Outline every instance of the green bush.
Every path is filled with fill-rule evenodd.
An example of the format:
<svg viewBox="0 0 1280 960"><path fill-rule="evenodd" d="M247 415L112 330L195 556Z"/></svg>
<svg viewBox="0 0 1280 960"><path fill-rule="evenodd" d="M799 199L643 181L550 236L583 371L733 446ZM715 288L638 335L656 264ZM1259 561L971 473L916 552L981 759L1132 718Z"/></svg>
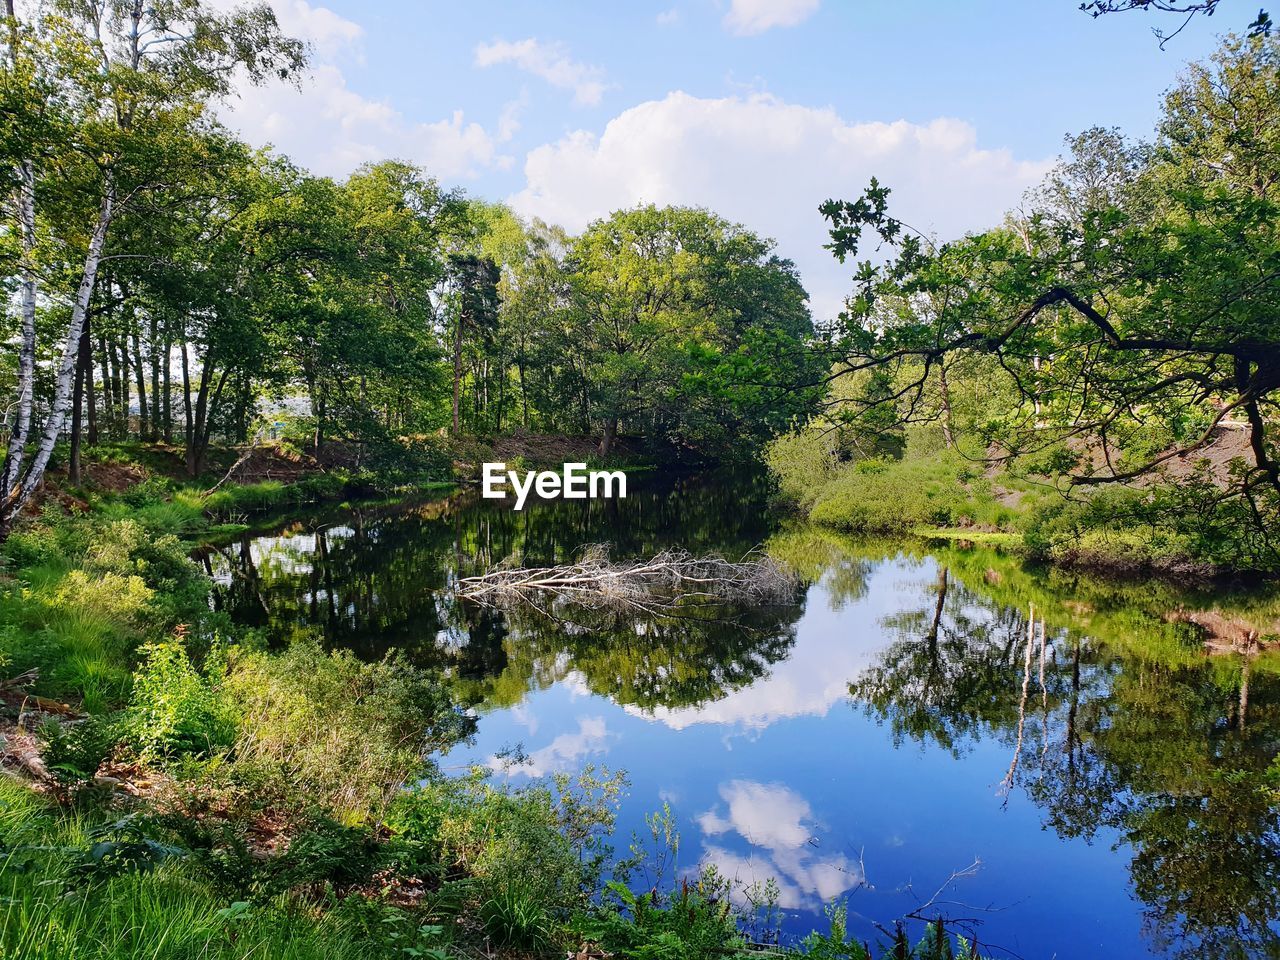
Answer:
<svg viewBox="0 0 1280 960"><path fill-rule="evenodd" d="M459 778L434 777L397 797L388 814L387 824L397 836L416 844L447 872L461 873L477 878L490 893L522 886L529 897L537 897L549 912L566 910L581 903L590 880L578 851L561 828L563 824L553 792L540 784L516 791L495 788L480 774ZM530 878L529 863L540 864L535 877Z"/></svg>
<svg viewBox="0 0 1280 960"><path fill-rule="evenodd" d="M234 714L218 689L222 671L221 661L215 657L204 675L194 667L182 642L176 639L147 645L141 648L143 663L134 677L132 698L122 718L121 730L124 737L147 761L186 755L202 757L230 748L235 741L236 729Z"/></svg>
<svg viewBox="0 0 1280 960"><path fill-rule="evenodd" d="M228 702L236 704L242 733L235 747L240 762L255 765L273 783L280 800L289 804L318 805L342 819L355 822L380 815L402 787L427 773L429 753L445 750L470 734L475 722L457 711L440 681L394 654L374 664L361 661L349 651L326 652L313 640L302 639L278 654L236 650L225 685Z"/></svg>
<svg viewBox="0 0 1280 960"><path fill-rule="evenodd" d="M433 777L396 797L385 821L397 841L415 854L417 871L426 864L442 875L471 877L477 885L473 907L481 917L490 937L498 943L530 950L546 943L573 912L584 910L599 885L604 856L597 839L611 830L616 801L624 781L620 776L598 775L589 768L573 781L536 782L518 790L493 786L483 770L458 778Z"/></svg>
<svg viewBox="0 0 1280 960"><path fill-rule="evenodd" d="M41 726L42 756L48 769L65 785L77 786L93 778L101 765L112 753L121 735L120 714L90 715L75 723L68 723L52 720Z"/></svg>
<svg viewBox="0 0 1280 960"><path fill-rule="evenodd" d="M574 918L574 930L585 940L596 943L606 952L627 960L704 960L746 954L748 945L738 930L737 920L724 882L712 872L693 884L685 882L672 894L664 896L655 891L639 894L616 882L607 885L607 896L597 908Z"/></svg>
<svg viewBox="0 0 1280 960"><path fill-rule="evenodd" d="M828 431L805 429L781 435L765 448L764 461L777 480L779 495L785 500L806 509L810 508L822 490L835 474L838 465L835 450L834 435Z"/></svg>
<svg viewBox="0 0 1280 960"><path fill-rule="evenodd" d="M893 461L866 460L842 469L816 496L810 515L815 522L850 532L885 533L905 533L922 526L968 526L980 523L996 524L1004 518L991 492L990 483L976 474L970 465L946 457L932 460Z"/></svg>
<svg viewBox="0 0 1280 960"><path fill-rule="evenodd" d="M529 878L508 877L502 881L490 886L480 906L479 915L490 938L500 946L540 952L550 944L555 928L554 922L548 912L548 904L540 884Z"/></svg>

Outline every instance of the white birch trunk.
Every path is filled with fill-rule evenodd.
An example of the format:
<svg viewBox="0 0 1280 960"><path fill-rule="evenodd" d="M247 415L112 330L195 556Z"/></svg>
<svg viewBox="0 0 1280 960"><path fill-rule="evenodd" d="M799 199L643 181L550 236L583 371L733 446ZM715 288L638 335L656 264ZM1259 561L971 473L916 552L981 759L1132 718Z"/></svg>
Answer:
<svg viewBox="0 0 1280 960"><path fill-rule="evenodd" d="M63 350L57 373L54 402L38 447L26 474L17 488L5 500L0 510L0 529L11 524L40 483L66 419L70 404L77 365L80 339L93 291L107 233L113 216L115 199L114 184L109 174L97 218L90 240L81 280L74 303Z"/></svg>
<svg viewBox="0 0 1280 960"><path fill-rule="evenodd" d="M3 466L0 470L0 499L8 499L20 476L32 420L36 343L36 282L34 262L35 232L35 175L33 162L26 160L18 164L19 184L17 190L22 252L20 299L21 303L21 339L17 392L17 412Z"/></svg>

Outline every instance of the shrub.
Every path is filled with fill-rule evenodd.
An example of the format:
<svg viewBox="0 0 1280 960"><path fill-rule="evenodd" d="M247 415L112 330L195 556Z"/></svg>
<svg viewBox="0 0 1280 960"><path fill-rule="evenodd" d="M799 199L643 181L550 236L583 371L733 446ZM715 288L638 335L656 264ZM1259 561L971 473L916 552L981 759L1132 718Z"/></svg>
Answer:
<svg viewBox="0 0 1280 960"><path fill-rule="evenodd" d="M554 926L543 891L532 880L510 877L490 887L481 905L479 914L488 935L500 946L536 951L540 951L548 945L554 932Z"/></svg>
<svg viewBox="0 0 1280 960"><path fill-rule="evenodd" d="M574 928L583 939L597 943L603 951L628 960L707 960L746 953L747 945L738 930L737 921L723 881L711 871L696 883L682 882L679 888L667 897L653 891L636 895L619 882L607 884L607 896L598 908L575 917Z"/></svg>
<svg viewBox="0 0 1280 960"><path fill-rule="evenodd" d="M147 760L185 755L204 756L229 748L235 741L236 726L233 713L216 687L221 671L216 657L207 674L202 674L193 666L181 641L176 639L144 646L141 650L144 660L134 678L132 697L121 721L124 738Z"/></svg>
<svg viewBox="0 0 1280 960"><path fill-rule="evenodd" d="M406 480L448 480L452 478L452 450L449 438L432 434L425 434L403 438L391 438L370 448L364 466L377 475L381 482L402 482Z"/></svg>
<svg viewBox="0 0 1280 960"><path fill-rule="evenodd" d="M814 429L805 429L779 436L766 447L764 458L767 465L777 479L779 496L806 509L810 508L820 492L835 474L837 464L832 433Z"/></svg>
<svg viewBox="0 0 1280 960"><path fill-rule="evenodd" d="M970 525L977 522L1000 519L988 482L972 474L967 465L948 459L924 461L896 461L866 460L845 468L817 494L810 516L816 522L851 532L886 533L904 533L920 526Z"/></svg>
<svg viewBox="0 0 1280 960"><path fill-rule="evenodd" d="M93 575L84 570L78 569L69 572L62 580L52 602L74 616L105 621L105 625L120 630L141 630L146 624L149 605L154 594L140 576L125 576L115 572L103 572Z"/></svg>
<svg viewBox="0 0 1280 960"><path fill-rule="evenodd" d="M589 768L574 782L535 783L518 790L495 788L482 770L460 778L434 777L399 795L389 809L386 822L395 837L444 874L473 876L480 887L479 909L492 937L499 942L527 947L546 938L555 925L586 905L598 885L603 858L597 838L612 828L615 802L624 782L620 775L598 776Z"/></svg>
<svg viewBox="0 0 1280 960"><path fill-rule="evenodd" d="M90 715L75 723L67 723L51 720L41 727L42 756L48 769L64 784L75 786L94 777L102 763L109 757L120 737L120 716L115 714L105 715Z"/></svg>
<svg viewBox="0 0 1280 960"><path fill-rule="evenodd" d="M446 749L470 734L475 722L455 709L441 682L393 654L374 664L362 662L349 651L324 652L316 642L303 638L278 655L238 650L225 683L228 699L237 705L243 732L235 747L240 760L259 765L274 781L282 799L316 804L344 819L356 821L380 814L400 789L428 771L427 754Z"/></svg>

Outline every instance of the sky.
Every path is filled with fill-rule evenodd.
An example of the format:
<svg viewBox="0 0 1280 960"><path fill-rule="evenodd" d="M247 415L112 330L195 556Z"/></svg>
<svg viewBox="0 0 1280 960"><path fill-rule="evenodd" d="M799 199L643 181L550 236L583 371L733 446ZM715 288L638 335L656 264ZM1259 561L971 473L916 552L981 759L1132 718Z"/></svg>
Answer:
<svg viewBox="0 0 1280 960"><path fill-rule="evenodd" d="M1198 19L1162 50L1151 28L1176 29L1168 15L1134 12L1094 20L1078 10L1078 0L661 0L657 2L365 0L270 0L284 29L312 45L311 69L298 90L282 84L244 90L222 109L223 120L253 143L273 146L313 172L341 178L364 163L393 157L419 165L444 184L576 231L616 209L647 203L703 206L776 241L779 253L797 263L817 320L833 316L849 287L850 270L831 259L818 206L827 197L856 197L873 175L892 190L891 213L943 239L992 225L1054 164L1066 136L1097 124L1148 137L1158 118L1160 100L1186 63L1212 52L1218 32L1244 28L1252 18L1242 0L1225 0L1214 19Z"/></svg>

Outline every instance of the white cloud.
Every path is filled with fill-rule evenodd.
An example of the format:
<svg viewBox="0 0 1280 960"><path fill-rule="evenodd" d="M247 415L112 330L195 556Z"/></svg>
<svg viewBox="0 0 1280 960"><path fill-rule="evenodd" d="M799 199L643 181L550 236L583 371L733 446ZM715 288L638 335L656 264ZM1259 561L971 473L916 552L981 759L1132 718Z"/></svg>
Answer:
<svg viewBox="0 0 1280 960"><path fill-rule="evenodd" d="M255 145L269 143L313 172L342 178L362 163L394 158L422 165L430 174L442 178L469 178L488 168L507 168L514 160L498 151L502 136L494 137L477 122L468 122L460 111L440 120L425 122L411 121L388 103L363 96L350 88L338 60L360 57L364 28L326 8L309 4L306 0L273 0L272 6L284 32L310 43L314 62L297 89L282 83L240 88L239 94L218 110L221 120ZM514 112L500 124L508 134L514 133ZM235 7L235 0L213 0L218 7Z"/></svg>
<svg viewBox="0 0 1280 960"><path fill-rule="evenodd" d="M575 102L584 105L594 105L599 103L606 88L603 71L598 67L571 60L562 45L540 42L532 37L513 42L502 40L477 45L475 52L475 65L482 68L505 63L512 63L518 68L540 78L555 87L573 91Z"/></svg>
<svg viewBox="0 0 1280 960"><path fill-rule="evenodd" d="M531 777L540 777L551 773L567 771L580 767L582 759L588 756L607 752L611 737L607 730L605 718L599 716L580 717L577 732L557 735L548 745L530 753L523 763L511 766L509 772L513 774L526 774ZM488 758L487 765L493 770L506 770L509 766L497 756Z"/></svg>
<svg viewBox="0 0 1280 960"><path fill-rule="evenodd" d="M500 167L512 161L499 155L496 139L477 123L467 122L460 110L449 118L427 123L413 122L385 102L369 99L349 89L342 71L332 64L316 65L298 90L277 85L247 91L224 112L223 120L253 143L269 143L317 174L343 177L362 163L395 158L422 165L431 175L443 178L473 177L487 167Z"/></svg>
<svg viewBox="0 0 1280 960"><path fill-rule="evenodd" d="M661 12L656 17L656 23L660 26L672 26L676 24L680 21L681 15L678 8L674 7Z"/></svg>
<svg viewBox="0 0 1280 960"><path fill-rule="evenodd" d="M276 0L273 7L282 30L288 35L308 40L317 54L326 57L332 57L345 52L359 52L359 45L364 36L364 29L358 24L341 16L328 8L313 6L304 0Z"/></svg>
<svg viewBox="0 0 1280 960"><path fill-rule="evenodd" d="M503 107L498 120L496 138L499 142L505 142L511 140L520 129L522 125L520 115L528 105L529 100L527 92L523 90L518 98L508 101Z"/></svg>
<svg viewBox="0 0 1280 960"><path fill-rule="evenodd" d="M272 0L271 5L282 32L288 36L305 41L320 58L327 59L343 54L360 55L364 31L361 25L343 17L326 7L313 5L305 0ZM207 5L224 12L242 6L242 0L205 0Z"/></svg>
<svg viewBox="0 0 1280 960"><path fill-rule="evenodd" d="M830 108L795 105L765 94L711 99L675 92L623 111L598 135L581 129L531 151L525 161L526 186L510 199L519 212L576 230L616 209L642 203L702 205L779 241L780 252L798 264L820 320L835 314L849 286L849 268L838 265L822 245L828 240L817 206L828 197L856 197L873 175L894 191L890 211L908 222L946 238L992 225L1049 166L1049 162L1019 160L1007 150L979 148L975 128L961 120L942 118L925 123L849 121Z"/></svg>
<svg viewBox="0 0 1280 960"><path fill-rule="evenodd" d="M785 660L771 666L768 675L715 701L694 707L657 707L650 712L628 707L628 712L679 730L706 723L726 727L731 735L756 733L783 719L808 716L825 716L835 705L848 703L848 684L859 677L883 650L884 634L878 622L889 610L868 600L848 606L838 605L826 579L811 587L803 615L795 627L798 640ZM868 595L900 598L900 586L895 583L904 570L896 564L885 564L871 574Z"/></svg>
<svg viewBox="0 0 1280 960"><path fill-rule="evenodd" d="M819 8L820 0L732 0L731 8L723 19L723 24L731 33L741 36L760 34L776 27L789 27L797 25L810 17Z"/></svg>
<svg viewBox="0 0 1280 960"><path fill-rule="evenodd" d="M728 806L727 816L722 816L714 809L702 814L697 821L706 835L721 835L733 829L754 845L773 850L797 848L804 845L811 836L811 807L805 799L784 785L776 783L767 784L746 780L734 780L720 785L719 794Z"/></svg>
<svg viewBox="0 0 1280 960"><path fill-rule="evenodd" d="M748 780L734 780L720 785L719 792L728 809L725 815L714 809L697 818L704 835L703 864L714 863L724 875L744 886L774 878L778 885L779 906L790 910L826 903L866 881L860 864L841 854L818 855L812 811L807 800L791 788L779 783L765 784ZM730 850L721 843L706 842L734 831L753 848L747 855Z"/></svg>

